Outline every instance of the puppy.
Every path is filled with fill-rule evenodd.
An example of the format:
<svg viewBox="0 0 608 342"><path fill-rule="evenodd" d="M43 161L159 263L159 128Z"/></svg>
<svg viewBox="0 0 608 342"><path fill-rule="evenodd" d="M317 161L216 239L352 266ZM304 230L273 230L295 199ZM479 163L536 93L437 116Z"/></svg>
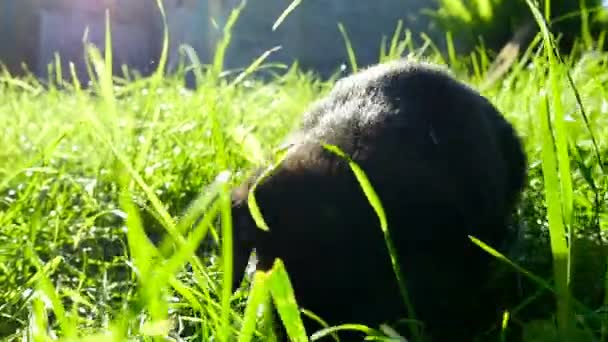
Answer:
<svg viewBox="0 0 608 342"><path fill-rule="evenodd" d="M471 341L479 332L500 321L501 305L491 296L484 297L484 287L491 275L491 256L470 241L471 235L496 248L503 245L508 236L507 223L524 185L527 161L520 140L512 127L489 101L435 65L400 60L371 67L338 81L333 90L305 113L301 126L288 141L291 146L278 168L258 184L254 194L269 231L258 229L247 207L247 195L259 172L233 191L234 268L235 288L239 285L251 251L255 248L258 270L268 270L277 257L283 261L292 282L298 304L318 315L331 325L350 323L364 324L373 328L408 317L378 218L346 161L324 148L320 142L337 146L364 170L382 203L407 290L416 315L433 341ZM339 332L342 341L361 341L364 336L355 332ZM303 316L308 335L319 329L319 325ZM408 330L392 324L406 336Z"/></svg>

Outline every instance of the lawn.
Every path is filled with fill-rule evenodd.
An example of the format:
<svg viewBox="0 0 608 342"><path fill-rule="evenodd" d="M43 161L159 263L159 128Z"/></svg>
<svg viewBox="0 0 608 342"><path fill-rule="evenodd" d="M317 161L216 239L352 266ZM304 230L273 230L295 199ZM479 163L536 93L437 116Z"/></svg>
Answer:
<svg viewBox="0 0 608 342"><path fill-rule="evenodd" d="M0 75L0 286L0 336L3 340L68 338L94 340L150 339L170 335L209 341L223 338L248 340L258 320L256 309L270 289L273 296L290 296L281 270L258 277L250 297L245 287L232 296L223 281L232 271L223 264L232 257L207 238L231 227L216 224L216 216L228 213L225 200L229 187L244 179L255 165L271 163L284 136L294 128L306 107L330 88L334 80L323 80L294 66L276 71L277 75L263 81L257 78L262 61L255 61L249 69L223 74L221 55L210 65L193 64L199 86L194 90L183 87L183 70L167 76L162 69L146 78L110 77L111 55L101 55L91 49L90 60L95 82L88 88L73 81L51 78L46 84L31 78L16 78L5 72ZM514 247L496 256L506 265L522 270L522 306L510 313L507 324L523 324L529 341L553 341L558 334L574 334L581 340L604 340L608 322L599 309L607 300L605 275L608 253L604 231L608 228L606 160L608 156L608 53L590 48L571 58L558 59L540 40L497 83L485 84L487 67L485 52L447 62L427 48L424 59L450 65L458 78L469 83L490 99L514 125L525 144L529 160L529 180L514 222L522 229ZM423 51L397 41L383 58L388 59L401 55L419 59ZM287 323L297 330L298 316L286 306ZM194 252L201 243L203 247L197 259ZM205 213L203 221L195 221L200 213ZM143 229L157 244L151 243Z"/></svg>

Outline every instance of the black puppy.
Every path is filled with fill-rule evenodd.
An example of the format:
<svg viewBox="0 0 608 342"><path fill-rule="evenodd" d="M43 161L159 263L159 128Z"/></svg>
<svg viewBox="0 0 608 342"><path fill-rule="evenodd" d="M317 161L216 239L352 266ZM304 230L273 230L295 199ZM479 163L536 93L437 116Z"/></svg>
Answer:
<svg viewBox="0 0 608 342"><path fill-rule="evenodd" d="M483 298L482 290L491 274L491 257L468 239L469 234L497 248L506 240L508 219L517 201L526 177L526 159L520 142L512 127L488 100L435 66L401 60L372 67L340 80L328 96L315 104L305 115L301 128L291 139L292 146L277 170L258 185L255 195L270 232L259 230L250 215L246 202L253 178L233 191L235 286L239 285L251 251L255 248L258 261L257 269L268 270L276 257L282 259L291 278L299 305L317 314L331 325L360 322L374 328L407 317L378 218L346 162L321 146L319 141L338 146L363 169L382 202L408 291L418 319L425 324L426 330L434 341L471 341L474 335L500 319L500 308L492 298ZM362 340L362 334L340 333L342 340ZM308 334L322 328L304 317Z"/></svg>

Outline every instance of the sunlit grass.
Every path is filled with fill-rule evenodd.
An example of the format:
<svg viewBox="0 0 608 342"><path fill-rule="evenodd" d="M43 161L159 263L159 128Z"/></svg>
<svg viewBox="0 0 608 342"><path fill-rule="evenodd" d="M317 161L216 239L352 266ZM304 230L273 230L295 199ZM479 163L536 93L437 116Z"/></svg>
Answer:
<svg viewBox="0 0 608 342"><path fill-rule="evenodd" d="M0 336L9 340L24 338L43 340L57 336L103 341L183 335L200 340L267 340L268 328L258 309L274 300L291 335L305 341L284 266L279 261L271 273L256 273L249 298L244 290L231 294L230 216L228 193L230 186L242 180L254 164L272 164L274 149L297 122L306 107L332 85L295 68L280 71L283 75L266 82L255 80L256 71L272 51L263 54L239 74L226 78L223 68L223 55L230 41L230 29L238 17L240 7L231 15L211 65L203 65L191 57L198 88L194 90L183 87L183 74L165 75L166 49L156 74L128 81L111 75L112 53L88 49L92 87L86 89L77 81L55 77L45 86L33 78L16 78L5 72L0 76L0 303ZM520 224L534 237L523 253L506 256L473 239L500 260L519 271L540 289L547 289L557 304L555 325L549 318L530 329L530 340L561 335L589 337L588 331L607 327L606 321L583 296L601 297L608 253L595 242L585 242L608 229L607 196L608 184L603 164L607 156L608 118L607 70L608 54L597 51L584 52L578 59L562 61L547 45L551 38L546 31L508 75L494 84L482 88L489 57L483 50L461 61L452 53L448 59L457 77L481 89L512 122L524 140L529 159L529 183L518 215ZM430 41L415 49L410 34L399 26L388 45L382 42L378 60L386 61L399 55L445 63ZM351 164L380 220L390 250L390 238L380 200L373 195L373 185L365 182L364 171ZM364 327L352 321L348 327L379 335L378 327ZM535 252L545 247L551 259L535 263ZM356 52L346 43L352 69L357 69ZM217 250L204 238L225 237ZM198 259L194 253L201 243L210 251ZM513 310L506 325L517 324L518 311ZM583 324L574 325L576 317L585 316ZM464 72L464 65L472 66L471 77ZM145 232L159 240L152 243Z"/></svg>

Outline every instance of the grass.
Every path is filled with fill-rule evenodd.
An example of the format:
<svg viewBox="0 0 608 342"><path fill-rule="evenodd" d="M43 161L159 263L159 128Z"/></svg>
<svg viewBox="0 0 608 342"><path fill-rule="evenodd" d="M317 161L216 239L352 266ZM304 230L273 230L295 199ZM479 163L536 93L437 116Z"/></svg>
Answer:
<svg viewBox="0 0 608 342"><path fill-rule="evenodd" d="M268 332L267 317L259 317L258 307L273 298L290 333L304 340L289 281L280 262L271 273L255 273L250 296L242 289L232 296L226 286L231 278L229 238L222 241L221 248L193 257L199 245L211 246L205 238L232 230L228 219L216 226L217 217L228 217L228 188L244 179L255 164L272 164L275 148L297 122L305 107L328 90L333 80L323 81L293 66L266 83L254 78L268 54L263 55L237 76L226 76L222 56L230 41L230 27L238 17L239 8L231 16L212 65L202 65L191 58L199 87L194 91L183 88L183 70L173 75L164 75L163 65L150 77L127 80L110 75L112 56L89 49L93 86L85 90L78 82L51 78L52 82L44 85L32 78L16 78L5 72L0 76L0 239L0 338L44 341L58 336L72 340L159 340L166 336L186 335L199 340L250 340ZM478 88L509 118L524 140L529 160L529 183L516 217L523 231L514 250L498 252L483 246L506 264L521 270L528 290L521 306L509 313L507 325L523 324L529 341L553 341L559 336L569 336L571 340L604 340L608 321L597 308L607 303L605 272L608 259L603 231L608 230L606 161L608 157L608 53L587 49L575 59L562 60L550 48L551 34L544 32L542 37L501 81L482 89L488 57L484 50L476 50L471 57L457 59L452 53L448 61L459 78ZM383 42L378 58L383 61L402 55L446 63L430 41L415 49L409 33L398 27L388 47ZM525 309L536 306L544 310L539 319L529 320ZM380 335L378 327L362 327L353 322L349 327ZM355 52L346 44L352 67L356 67ZM369 194L382 222L380 202ZM158 246L150 242L145 231L150 231ZM465 65L475 70L469 77Z"/></svg>

